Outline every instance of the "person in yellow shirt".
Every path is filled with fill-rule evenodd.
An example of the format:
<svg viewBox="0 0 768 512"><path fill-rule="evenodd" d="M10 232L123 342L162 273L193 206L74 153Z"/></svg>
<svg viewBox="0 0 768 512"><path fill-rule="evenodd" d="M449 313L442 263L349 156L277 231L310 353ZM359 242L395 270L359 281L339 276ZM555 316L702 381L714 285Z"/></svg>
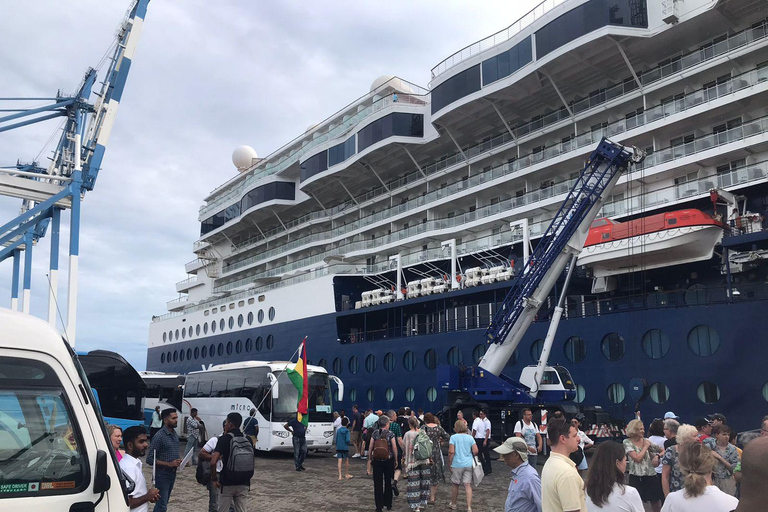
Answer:
<svg viewBox="0 0 768 512"><path fill-rule="evenodd" d="M542 494L542 512L587 512L584 487L584 483L576 468L575 463L569 458L570 454L578 449L580 440L577 429L563 418L557 418L550 421L547 427L547 434L551 448L551 453L543 468L541 476Z"/></svg>

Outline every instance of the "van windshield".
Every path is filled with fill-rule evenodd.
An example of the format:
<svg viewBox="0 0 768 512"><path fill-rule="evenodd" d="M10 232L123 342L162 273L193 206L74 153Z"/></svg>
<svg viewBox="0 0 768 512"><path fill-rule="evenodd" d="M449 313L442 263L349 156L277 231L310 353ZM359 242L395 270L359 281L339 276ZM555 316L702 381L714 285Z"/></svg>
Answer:
<svg viewBox="0 0 768 512"><path fill-rule="evenodd" d="M326 373L307 372L309 376L308 385L308 412L310 422L332 422L332 404L330 380ZM298 391L286 374L282 373L278 376L279 398L273 401L272 421L279 422L286 422L295 416L297 409Z"/></svg>
<svg viewBox="0 0 768 512"><path fill-rule="evenodd" d="M78 426L71 414L71 408L61 384L52 368L41 362L23 358L0 357L0 468L0 499L31 495L35 496L78 492L88 484L87 462Z"/></svg>

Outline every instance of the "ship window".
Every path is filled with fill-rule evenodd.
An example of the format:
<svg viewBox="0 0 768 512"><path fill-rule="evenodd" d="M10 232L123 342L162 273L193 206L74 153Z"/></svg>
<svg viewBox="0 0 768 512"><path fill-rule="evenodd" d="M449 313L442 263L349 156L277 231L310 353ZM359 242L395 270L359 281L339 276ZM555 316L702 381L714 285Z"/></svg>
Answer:
<svg viewBox="0 0 768 512"><path fill-rule="evenodd" d="M192 360L192 349L190 348L188 348L186 354L187 361L188 360Z"/></svg>
<svg viewBox="0 0 768 512"><path fill-rule="evenodd" d="M586 344L583 339L577 336L572 336L566 340L564 347L565 356L573 363L579 363L585 359L586 355Z"/></svg>
<svg viewBox="0 0 768 512"><path fill-rule="evenodd" d="M179 330L180 329L176 329L175 334L175 339L178 340L180 335Z"/></svg>
<svg viewBox="0 0 768 512"><path fill-rule="evenodd" d="M663 357L668 353L670 346L670 342L668 337L664 332L659 329L651 329L644 334L641 342L644 352L653 359L659 359Z"/></svg>
<svg viewBox="0 0 768 512"><path fill-rule="evenodd" d="M575 403L583 403L585 399L586 393L585 388L581 384L577 384L576 387L576 395L574 399Z"/></svg>
<svg viewBox="0 0 768 512"><path fill-rule="evenodd" d="M463 360L462 353L458 347L452 347L448 352L448 364L453 366L457 366L462 364Z"/></svg>
<svg viewBox="0 0 768 512"><path fill-rule="evenodd" d="M610 401L614 403L623 403L625 396L625 390L622 384L618 383L612 383L607 390L607 394Z"/></svg>
<svg viewBox="0 0 768 512"><path fill-rule="evenodd" d="M274 345L274 336L270 334L270 335L267 336L266 341L266 348L269 350L273 349Z"/></svg>
<svg viewBox="0 0 768 512"><path fill-rule="evenodd" d="M215 345L213 344L211 344L209 348L209 353L210 357L214 357L216 353Z"/></svg>
<svg viewBox="0 0 768 512"><path fill-rule="evenodd" d="M203 333L206 334L208 333L208 325L209 324L205 323L203 325Z"/></svg>
<svg viewBox="0 0 768 512"><path fill-rule="evenodd" d="M541 355L543 349L544 339L537 339L531 344L530 354L533 361L538 361Z"/></svg>
<svg viewBox="0 0 768 512"><path fill-rule="evenodd" d="M373 402L374 400L375 395L374 390L373 388L368 388L366 395L369 402Z"/></svg>
<svg viewBox="0 0 768 512"><path fill-rule="evenodd" d="M229 309L235 309L235 303L231 303L230 305L229 303Z"/></svg>
<svg viewBox="0 0 768 512"><path fill-rule="evenodd" d="M223 332L225 328L226 324L224 319L222 317L219 322L219 330Z"/></svg>
<svg viewBox="0 0 768 512"><path fill-rule="evenodd" d="M412 387L408 387L405 391L405 397L407 402L413 402L415 397L415 393Z"/></svg>
<svg viewBox="0 0 768 512"><path fill-rule="evenodd" d="M161 353L161 364L165 363L165 353Z"/></svg>
<svg viewBox="0 0 768 512"><path fill-rule="evenodd" d="M245 344L245 351L247 352L251 352L253 349L253 341L251 338L247 338Z"/></svg>
<svg viewBox="0 0 768 512"><path fill-rule="evenodd" d="M253 312L249 312L247 316L247 322L249 326L253 324L254 317Z"/></svg>
<svg viewBox="0 0 768 512"><path fill-rule="evenodd" d="M183 362L185 359L185 352L183 349L179 351L179 360Z"/></svg>
<svg viewBox="0 0 768 512"><path fill-rule="evenodd" d="M607 240L610 239L611 233L609 232L605 232L607 233L603 233L601 236L603 240Z"/></svg>
<svg viewBox="0 0 768 512"><path fill-rule="evenodd" d="M720 392L719 387L714 383L709 381L705 381L700 383L697 390L697 394L700 401L706 404L713 404L720 400Z"/></svg>
<svg viewBox="0 0 768 512"><path fill-rule="evenodd" d="M174 351L173 354L173 361L176 362L177 362L178 358L178 351Z"/></svg>
<svg viewBox="0 0 768 512"><path fill-rule="evenodd" d="M654 402L658 404L662 404L666 403L669 397L669 389L664 383L660 382L656 382L651 385L649 390L649 394L651 398Z"/></svg>
<svg viewBox="0 0 768 512"><path fill-rule="evenodd" d="M245 301L241 300L237 303L238 308L241 307L243 307L245 305Z"/></svg>
<svg viewBox="0 0 768 512"><path fill-rule="evenodd" d="M765 400L768 401L768 381L763 387L762 391L762 395Z"/></svg>
<svg viewBox="0 0 768 512"><path fill-rule="evenodd" d="M219 356L223 356L224 352L224 347L222 343L219 343L217 350L218 357Z"/></svg>
<svg viewBox="0 0 768 512"><path fill-rule="evenodd" d="M429 402L435 402L437 398L437 392L435 388L430 386L427 390L426 395Z"/></svg>
<svg viewBox="0 0 768 512"><path fill-rule="evenodd" d="M208 350L207 345L204 345L201 349L201 357L203 358L207 358L208 352Z"/></svg>
<svg viewBox="0 0 768 512"><path fill-rule="evenodd" d="M270 307L268 313L268 317L270 321L273 321L275 317L275 309L274 307Z"/></svg>
<svg viewBox="0 0 768 512"><path fill-rule="evenodd" d="M218 312L218 308L213 308L212 311L213 314L216 314Z"/></svg>
<svg viewBox="0 0 768 512"><path fill-rule="evenodd" d="M263 338L260 336L258 336L255 343L255 347L257 351L261 351L263 348Z"/></svg>
<svg viewBox="0 0 768 512"><path fill-rule="evenodd" d="M230 315L228 323L229 329L233 329L234 327L234 318L231 316Z"/></svg>
<svg viewBox="0 0 768 512"><path fill-rule="evenodd" d="M199 347L195 347L194 350L194 359L199 359L200 355L200 349Z"/></svg>
<svg viewBox="0 0 768 512"><path fill-rule="evenodd" d="M514 73L532 60L532 49L531 38L530 36L508 50L486 60L482 64L482 80L484 86L510 75Z"/></svg>
<svg viewBox="0 0 768 512"><path fill-rule="evenodd" d="M437 355L434 349L430 349L425 352L424 360L425 366L430 370L434 370L437 364Z"/></svg>
<svg viewBox="0 0 768 512"><path fill-rule="evenodd" d="M478 64L451 77L446 80L432 89L431 98L432 99L431 110L433 114L448 105L462 98L480 90L481 86L480 71L480 65Z"/></svg>
<svg viewBox="0 0 768 512"><path fill-rule="evenodd" d="M338 376L342 373L343 368L343 364L340 358L338 358L338 357L334 359L333 364L333 370L334 374Z"/></svg>
<svg viewBox="0 0 768 512"><path fill-rule="evenodd" d="M352 356L349 360L348 367L349 365L349 369L352 374L356 374L359 370L359 362L357 356Z"/></svg>
<svg viewBox="0 0 768 512"><path fill-rule="evenodd" d="M670 225L675 225L677 223L677 219L675 218L671 218L667 219L667 224Z"/></svg>
<svg viewBox="0 0 768 512"><path fill-rule="evenodd" d="M472 360L474 364L479 363L486 351L486 346L483 344L479 344L474 347L472 355Z"/></svg>
<svg viewBox="0 0 768 512"><path fill-rule="evenodd" d="M168 333L164 332L163 333L162 339L164 343L167 341L167 334Z"/></svg>
<svg viewBox="0 0 768 512"><path fill-rule="evenodd" d="M403 357L403 365L407 371L413 371L415 367L415 356L413 352L409 350L410 351L406 351Z"/></svg>
<svg viewBox="0 0 768 512"><path fill-rule="evenodd" d="M375 356L373 354L369 354L366 358L365 360L365 364L366 370L368 373L374 373L376 370L377 364Z"/></svg>
<svg viewBox="0 0 768 512"><path fill-rule="evenodd" d="M688 344L691 350L697 355L705 357L712 355L718 350L720 343L719 333L709 325L700 325L693 328L688 335Z"/></svg>
<svg viewBox="0 0 768 512"><path fill-rule="evenodd" d="M239 354L242 352L242 340L237 340L236 344L235 345L235 351L238 355Z"/></svg>
<svg viewBox="0 0 768 512"><path fill-rule="evenodd" d="M238 314L237 324L238 322L238 327L242 327L244 322L244 318L242 314L240 314L239 316Z"/></svg>
<svg viewBox="0 0 768 512"><path fill-rule="evenodd" d="M257 315L258 321L259 324L263 323L264 319L264 312L261 308L258 312L258 317Z"/></svg>
<svg viewBox="0 0 768 512"><path fill-rule="evenodd" d="M318 362L318 366L320 366L326 369L327 371L327 360L323 358L321 358Z"/></svg>
<svg viewBox="0 0 768 512"><path fill-rule="evenodd" d="M387 353L385 356L384 361L384 365L385 371L389 372L393 372L396 364L394 355L391 353Z"/></svg>
<svg viewBox="0 0 768 512"><path fill-rule="evenodd" d="M204 316L209 316L210 312L210 310L205 310L204 312Z"/></svg>
<svg viewBox="0 0 768 512"><path fill-rule="evenodd" d="M199 324L197 324L195 328L195 332L196 336L199 336L200 334L201 328Z"/></svg>
<svg viewBox="0 0 768 512"><path fill-rule="evenodd" d="M610 361L617 361L623 358L625 354L625 341L623 337L617 333L609 333L602 339L601 346L603 355Z"/></svg>
<svg viewBox="0 0 768 512"><path fill-rule="evenodd" d="M168 351L166 354L166 361L167 363L171 363L172 358L172 354L171 351Z"/></svg>
<svg viewBox="0 0 768 512"><path fill-rule="evenodd" d="M357 134L358 140L358 151L362 151L367 148L387 138L394 136L419 137L423 137L423 114L400 113L396 112L373 121L361 129Z"/></svg>
<svg viewBox="0 0 768 512"><path fill-rule="evenodd" d="M393 402L394 398L394 391L391 387L386 389L385 394L385 398L387 402Z"/></svg>
<svg viewBox="0 0 768 512"><path fill-rule="evenodd" d="M353 389L350 389L349 395L350 401L355 402L357 399L357 394L356 389L352 388Z"/></svg>

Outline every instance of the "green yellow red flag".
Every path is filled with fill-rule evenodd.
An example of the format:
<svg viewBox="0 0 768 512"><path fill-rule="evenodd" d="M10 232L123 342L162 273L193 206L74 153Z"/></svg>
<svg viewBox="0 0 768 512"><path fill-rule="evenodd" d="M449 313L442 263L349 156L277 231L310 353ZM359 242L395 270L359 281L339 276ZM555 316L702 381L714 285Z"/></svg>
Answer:
<svg viewBox="0 0 768 512"><path fill-rule="evenodd" d="M308 386L306 348L306 336L302 341L298 351L298 359L293 369L288 368L286 372L289 378L299 392L297 407L297 420L306 426L308 423Z"/></svg>

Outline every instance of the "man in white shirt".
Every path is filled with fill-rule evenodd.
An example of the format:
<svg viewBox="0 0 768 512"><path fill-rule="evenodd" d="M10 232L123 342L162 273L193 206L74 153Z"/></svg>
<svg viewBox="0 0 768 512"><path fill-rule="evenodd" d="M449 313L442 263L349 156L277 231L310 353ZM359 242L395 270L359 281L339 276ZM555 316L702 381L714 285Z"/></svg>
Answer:
<svg viewBox="0 0 768 512"><path fill-rule="evenodd" d="M152 418L150 426L150 433L149 440L151 441L154 436L163 426L161 416L160 410L160 406L158 404L152 414Z"/></svg>
<svg viewBox="0 0 768 512"><path fill-rule="evenodd" d="M528 447L527 461L532 468L536 468L538 453L542 451L543 447L543 442L537 425L532 420L533 415L531 409L527 408L522 410L523 418L517 422L514 428L514 432L515 436L520 437L524 439Z"/></svg>
<svg viewBox="0 0 768 512"><path fill-rule="evenodd" d="M121 469L135 484L134 490L129 496L129 505L131 512L148 512L149 508L149 503L156 503L159 498L159 489L154 489L148 490L146 481L142 471L142 462L140 459L145 456L148 445L148 441L146 432L143 426L133 426L126 429L123 433L123 441L125 449L125 454L119 463Z"/></svg>
<svg viewBox="0 0 768 512"><path fill-rule="evenodd" d="M487 419L485 410L480 410L478 418L474 420L472 427L472 434L478 447L478 457L482 465L484 473L486 476L492 473L490 454L489 452L490 446L491 422Z"/></svg>

